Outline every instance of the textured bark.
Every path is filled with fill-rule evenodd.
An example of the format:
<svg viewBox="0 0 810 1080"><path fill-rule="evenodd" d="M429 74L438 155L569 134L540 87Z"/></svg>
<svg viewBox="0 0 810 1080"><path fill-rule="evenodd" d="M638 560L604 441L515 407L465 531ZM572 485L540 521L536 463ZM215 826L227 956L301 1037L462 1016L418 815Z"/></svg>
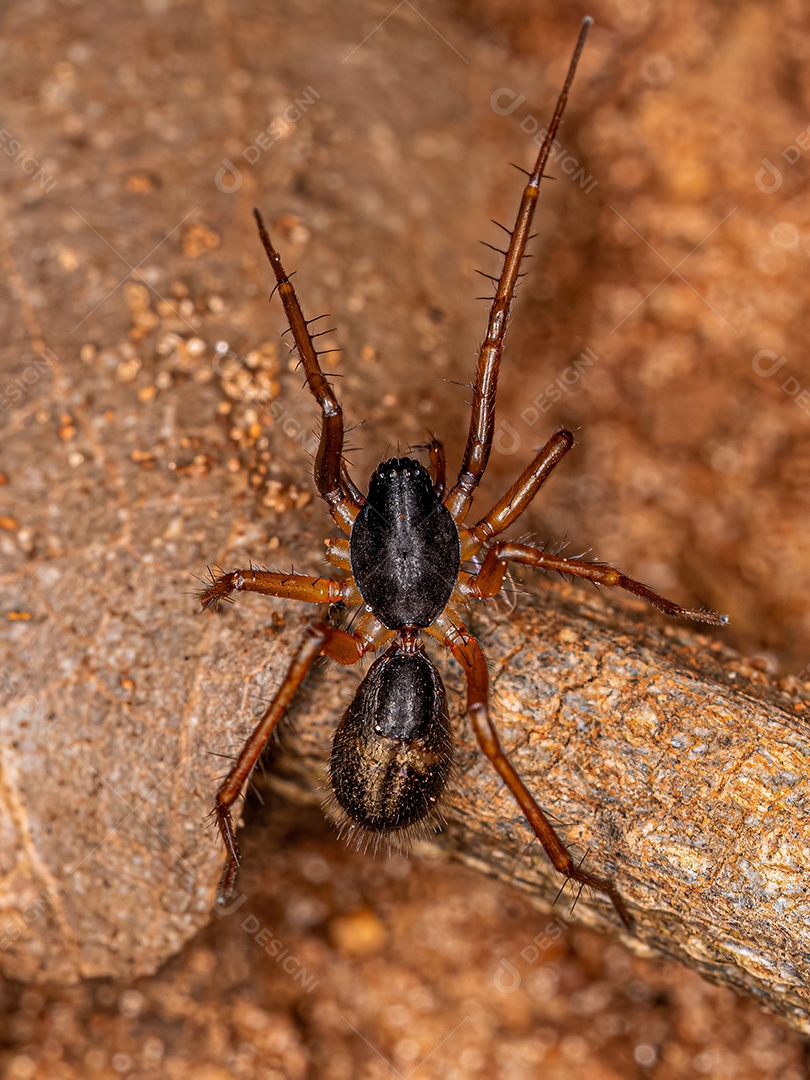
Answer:
<svg viewBox="0 0 810 1080"><path fill-rule="evenodd" d="M572 40L570 11L494 4L438 12L438 34L408 4L368 3L349 27L338 5L315 4L312 13L214 1L190 19L184 6L51 9L38 21L21 4L3 13L11 47L3 63L10 133L57 183L44 185L4 153L2 225L0 548L0 968L21 980L152 972L205 922L221 856L202 826L222 763L212 753L233 751L281 677L298 635L301 608L246 598L217 618L198 617L190 594L206 563L260 561L317 572L328 522L310 494L308 453L314 410L276 344L284 326L249 214L254 202L265 208L309 315L333 310L346 359L329 356L349 418L360 421L357 479L367 476L393 438L416 445L432 427L458 463L467 415L464 390L485 316L476 296L477 239L497 240L486 219L514 213L520 182L505 163L534 156L528 128L548 114ZM784 166L778 193L756 187L757 170L807 127L806 67L795 61L795 14L684 7L677 15L604 25L595 33L566 118L565 149L599 184L562 180L544 187L534 255L507 342L496 444L482 500L495 498L556 424L582 427L579 445L524 523L544 537L571 536L682 602L698 597L733 614L732 640L799 669L808 657L807 417L790 382L751 367L758 349L800 356L809 280L793 267L804 220L803 166ZM514 614L483 623L505 743L532 787L595 867L612 873L638 918L638 938L760 995L803 1027L803 996L805 712L724 654L684 651L653 613L619 634L620 616L579 592L551 591L535 604L533 586ZM461 725L460 788L451 804L448 846L550 898L556 886L541 853L523 854L527 831ZM280 767L308 792L359 672L317 672L299 699L295 747ZM241 155L311 85L318 95L268 151ZM500 87L526 99L515 114L493 111L492 95ZM610 910L583 896L578 914L615 926ZM563 378L585 349L597 358L573 388ZM238 187L217 183L224 157L242 165ZM688 257L689 283L664 279L669 264ZM447 670L455 714L463 707L458 672ZM229 367L216 345L224 340L237 362Z"/></svg>
<svg viewBox="0 0 810 1080"><path fill-rule="evenodd" d="M792 679L778 685L715 641L684 630L651 626L656 617L633 623L597 599L587 603L571 590L552 588L522 596L516 611L481 624L494 682L493 707L506 748L530 788L561 825L561 832L594 871L614 877L636 921L635 936L623 935L630 948L656 950L681 959L714 981L748 992L804 1030L810 1032L810 911L806 875L810 852L806 823L810 786L807 770L810 692ZM459 717L459 789L448 807L448 835L438 842L465 861L530 889L539 900L552 901L561 884L537 843L527 849L530 833L519 811L475 746L470 727ZM315 791L338 710L330 702L339 673L318 677L288 754L277 764L297 791ZM622 930L607 900L582 896L575 909L578 918ZM448 665L445 670L457 716L464 709L461 676ZM570 908L571 888L556 910L562 922ZM547 929L536 944L540 950L552 940Z"/></svg>

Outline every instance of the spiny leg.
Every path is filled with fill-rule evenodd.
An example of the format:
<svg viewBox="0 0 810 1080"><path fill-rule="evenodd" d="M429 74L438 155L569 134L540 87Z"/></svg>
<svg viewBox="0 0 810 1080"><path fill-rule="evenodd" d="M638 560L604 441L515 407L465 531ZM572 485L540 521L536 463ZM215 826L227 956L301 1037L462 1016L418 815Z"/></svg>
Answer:
<svg viewBox="0 0 810 1080"><path fill-rule="evenodd" d="M500 591L509 561L572 575L590 580L599 585L621 588L645 600L666 614L719 626L726 625L729 616L706 610L687 609L658 594L644 584L628 577L615 568L581 559L572 559L550 554L534 547L500 540L488 549L479 573L467 583L470 595L481 599L494 596Z"/></svg>
<svg viewBox="0 0 810 1080"><path fill-rule="evenodd" d="M510 526L530 504L553 470L574 444L573 434L565 430L561 430L551 437L535 458L505 494L473 528L465 532L462 558L468 559L479 550L481 545Z"/></svg>
<svg viewBox="0 0 810 1080"><path fill-rule="evenodd" d="M458 523L465 519L475 490L485 471L492 446L497 382L508 316L530 232L539 192L539 187L557 129L560 124L576 69L592 19L585 17L563 87L557 102L553 117L523 195L490 312L486 335L480 348L473 396L471 422L464 456L458 479L444 503Z"/></svg>
<svg viewBox="0 0 810 1080"><path fill-rule="evenodd" d="M240 854L231 809L257 762L269 739L312 666L320 655L326 655L342 664L353 665L368 651L376 648L394 632L385 630L372 615L367 618L369 635L362 633L362 624L367 620L362 618L354 635L322 623L309 624L304 639L299 647L273 699L245 743L235 763L216 794L214 813L227 856L217 894L217 903L224 904L231 895L240 861Z"/></svg>
<svg viewBox="0 0 810 1080"><path fill-rule="evenodd" d="M632 930L632 922L623 900L611 881L587 873L572 858L546 816L518 774L502 747L488 708L488 672L485 657L478 643L458 617L446 611L427 632L448 646L465 673L468 688L467 709L479 746L499 775L520 807L555 868L568 879L590 887L608 896L626 927Z"/></svg>
<svg viewBox="0 0 810 1080"><path fill-rule="evenodd" d="M321 408L322 422L320 441L314 464L314 479L319 492L327 503L334 520L348 534L360 507L344 479L347 473L343 457L344 427L342 410L333 389L323 375L309 330L293 286L283 268L279 254L273 246L259 210L254 209L260 237L277 281L277 286L304 370L309 388Z"/></svg>
<svg viewBox="0 0 810 1080"><path fill-rule="evenodd" d="M203 608L218 607L221 603L230 601L232 592L244 591L307 602L327 604L344 603L348 605L362 603L362 599L353 580L339 580L288 573L251 569L246 570L238 568L226 573L211 574L211 582L196 595Z"/></svg>

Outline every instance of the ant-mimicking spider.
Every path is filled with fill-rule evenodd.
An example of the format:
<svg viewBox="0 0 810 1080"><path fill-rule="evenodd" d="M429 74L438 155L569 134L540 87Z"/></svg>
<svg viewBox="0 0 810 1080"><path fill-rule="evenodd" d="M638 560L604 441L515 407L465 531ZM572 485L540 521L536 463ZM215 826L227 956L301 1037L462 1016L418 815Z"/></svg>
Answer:
<svg viewBox="0 0 810 1080"><path fill-rule="evenodd" d="M483 651L463 621L462 610L471 601L495 597L501 591L509 562L566 573L634 593L667 614L723 626L728 617L709 611L685 609L611 567L579 558L566 558L526 544L494 539L518 519L575 441L568 430L557 431L495 505L472 526L464 524L489 459L493 439L496 390L506 327L544 171L591 22L585 18L549 128L527 183L509 242L478 358L470 427L461 469L454 485L447 492L444 446L434 438L428 447L430 470L414 459L393 457L379 465L371 476L367 496L353 483L344 455L344 424L341 406L324 376L298 298L257 209L254 214L307 381L322 413L320 440L314 464L315 485L345 537L329 539L326 558L343 576L327 578L254 569L219 572L199 595L203 608L215 607L239 590L324 605L341 604L365 609L350 633L321 621L311 622L282 682L217 793L214 814L228 855L217 897L223 903L232 893L240 856L231 810L272 734L315 661L323 654L343 665L355 665L366 654L390 645L369 669L335 732L331 757L333 809L350 835L406 837L435 823L453 762L453 741L443 682L422 644L422 632L447 647L467 676L467 712L479 745L519 805L555 868L567 879L607 895L627 928L631 916L612 881L587 872L574 860L503 750L488 705L488 670Z"/></svg>

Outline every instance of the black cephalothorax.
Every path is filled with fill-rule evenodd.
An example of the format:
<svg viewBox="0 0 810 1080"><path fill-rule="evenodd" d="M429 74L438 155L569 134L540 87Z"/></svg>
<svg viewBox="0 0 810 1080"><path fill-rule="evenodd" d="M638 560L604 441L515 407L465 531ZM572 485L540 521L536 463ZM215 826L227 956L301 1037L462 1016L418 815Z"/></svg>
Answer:
<svg viewBox="0 0 810 1080"><path fill-rule="evenodd" d="M610 566L553 554L533 546L497 539L525 510L574 441L569 431L556 432L502 497L479 520L468 521L474 494L485 472L493 440L496 390L506 326L542 180L591 19L585 19L553 117L524 191L499 278L477 364L469 432L461 468L454 486L445 491L445 451L436 439L428 447L431 469L410 458L391 458L374 470L366 496L353 484L344 454L343 411L321 368L298 298L257 210L254 214L309 387L322 412L321 436L314 468L315 484L344 536L328 540L326 559L339 573L331 578L249 569L216 574L199 596L204 608L218 605L240 590L324 605L339 604L363 609L350 633L319 620L310 623L284 679L218 791L214 812L228 856L217 896L223 903L233 890L240 857L231 810L270 737L315 661L323 654L344 665L354 665L368 653L388 647L368 671L335 733L331 760L332 808L345 832L362 837L405 837L435 822L453 764L453 741L443 682L423 646L423 634L445 646L460 665L467 680L467 714L480 747L512 794L553 864L566 879L608 895L624 924L632 925L626 905L610 878L594 875L575 862L501 746L489 708L489 678L483 651L463 620L469 602L494 597L501 591L509 562L563 573L632 592L668 614L722 626L727 617L708 611L683 608Z"/></svg>

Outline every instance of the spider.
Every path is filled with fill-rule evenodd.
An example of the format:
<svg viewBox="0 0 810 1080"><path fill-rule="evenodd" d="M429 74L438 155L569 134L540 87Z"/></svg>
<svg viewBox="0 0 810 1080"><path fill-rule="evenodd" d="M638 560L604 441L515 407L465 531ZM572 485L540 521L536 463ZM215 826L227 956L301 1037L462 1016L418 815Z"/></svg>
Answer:
<svg viewBox="0 0 810 1080"><path fill-rule="evenodd" d="M443 445L435 439L426 447L431 468L410 457L393 457L376 467L365 494L353 483L344 454L344 420L338 398L323 374L301 306L258 210L253 211L309 388L322 412L320 439L314 465L315 485L344 536L327 540L326 561L342 572L339 577L314 577L252 568L216 573L198 596L203 608L215 607L237 592L252 592L324 605L339 604L364 608L351 632L312 620L282 682L215 796L214 815L228 856L217 893L220 904L232 896L240 855L231 810L273 732L317 658L324 655L343 665L355 665L367 654L389 646L370 667L334 734L331 758L332 809L346 832L365 838L407 838L433 825L452 769L453 742L444 686L422 643L425 634L447 648L466 674L468 715L479 746L517 802L557 871L567 880L607 895L627 928L632 925L625 903L611 880L591 874L575 862L502 748L488 705L488 669L482 648L464 623L463 610L471 601L493 598L501 591L509 562L558 571L635 594L667 614L722 626L728 617L708 611L683 608L610 566L552 554L536 547L496 538L518 519L575 441L569 430L556 431L500 500L473 524L466 523L476 488L485 472L493 441L496 390L506 326L548 157L592 19L585 18L550 125L525 188L509 241L478 359L469 432L460 473L448 491Z"/></svg>

